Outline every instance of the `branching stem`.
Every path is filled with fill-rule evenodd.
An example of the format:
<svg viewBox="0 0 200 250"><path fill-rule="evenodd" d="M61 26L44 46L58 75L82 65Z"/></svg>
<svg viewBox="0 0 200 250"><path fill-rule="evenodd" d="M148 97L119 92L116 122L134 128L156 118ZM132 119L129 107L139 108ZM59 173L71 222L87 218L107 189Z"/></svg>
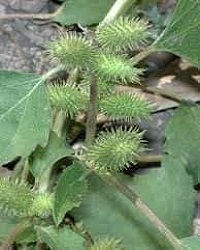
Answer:
<svg viewBox="0 0 200 250"><path fill-rule="evenodd" d="M96 77L92 75L91 77L90 86L90 100L87 117L86 128L86 141L85 139L86 146L88 146L93 143L95 136L96 131L97 115L97 103L98 99L97 88L97 84Z"/></svg>
<svg viewBox="0 0 200 250"><path fill-rule="evenodd" d="M168 241L173 247L173 249L177 250L180 249L180 245L181 245L180 241L164 224L154 213L139 197L135 192L121 182L114 176L108 173L108 174L102 176L100 175L101 178L107 183L117 188L119 192L120 192L129 199L132 203L144 216L148 218L151 222L159 231Z"/></svg>

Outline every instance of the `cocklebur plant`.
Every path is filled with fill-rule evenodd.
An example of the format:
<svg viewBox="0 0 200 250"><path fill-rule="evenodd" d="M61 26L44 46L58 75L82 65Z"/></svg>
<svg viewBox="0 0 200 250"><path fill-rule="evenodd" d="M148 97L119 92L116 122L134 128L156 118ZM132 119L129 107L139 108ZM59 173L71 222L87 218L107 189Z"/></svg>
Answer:
<svg viewBox="0 0 200 250"><path fill-rule="evenodd" d="M143 133L136 128L125 125L101 132L97 132L98 114L102 114L111 120L129 122L136 118L140 120L148 118L152 109L151 105L140 96L129 93L116 91L117 84L128 85L139 84L139 80L143 70L137 66L137 61L135 57L131 58L130 51L143 45L148 35L148 24L137 19L121 17L111 22L101 24L94 33L86 36L74 33L64 34L61 38L50 43L48 51L51 58L57 61L58 67L40 77L39 83L45 83L48 96L51 103L53 122L49 136L48 143L45 147L39 146L27 157L25 166L22 171L20 183L6 180L0 199L1 203L6 215L17 218L21 220L10 233L3 243L4 248L13 243L28 226L35 235L35 241L43 241L53 249L122 249L125 242L121 245L121 234L114 237L110 237L105 240L95 238L91 240L90 231L86 229L87 233L83 235L83 230L78 228L68 214L76 208L79 208L86 198L88 193L97 187L89 185L90 176L94 175L101 179L105 185L111 185L136 206L152 223L158 230L176 249L180 242L172 233L142 201L137 194L117 178L118 172L137 162L139 154L144 150L143 139ZM85 139L82 154L78 155L72 152L69 145L74 142L70 138L71 125L75 125L80 114L85 117L80 121L81 129L85 127ZM59 176L53 173L53 167L55 162L64 157L68 157L67 167ZM51 81L52 77L62 69L69 71L69 78L65 81ZM24 183L29 182L30 175L35 179L31 181L32 188L28 188ZM15 201L17 191L20 200ZM65 220L69 220L65 227ZM8 191L9 195L5 196Z"/></svg>
<svg viewBox="0 0 200 250"><path fill-rule="evenodd" d="M143 71L143 69L137 67L129 56L128 52L130 49L138 46L138 44L142 44L148 35L148 25L140 20L122 17L106 25L100 26L93 35L86 40L85 36L72 33L63 35L61 38L53 42L49 47L50 56L60 64L68 69L73 69L75 66L79 71L79 81L67 83L61 85L49 84L48 89L52 106L64 110L63 105L65 105L65 110L67 114L72 113L72 109L77 110L76 116L79 110L83 110L87 111L87 103L89 106L89 98L95 98L97 96L95 116L97 116L97 112L105 115L110 119L116 120L121 119L127 120L136 119L144 119L149 116L151 109L151 105L146 101L142 97L127 93L115 93L115 87L117 83L124 84L137 84ZM96 86L93 88L96 93L90 93L90 86L91 78L93 78ZM89 96L88 101L86 101L86 96ZM93 128L97 125L93 123ZM93 133L91 130L87 133ZM76 93L72 94L74 90ZM80 102L82 99L82 106ZM83 105L85 99L85 106ZM90 115L88 111L88 117Z"/></svg>
<svg viewBox="0 0 200 250"><path fill-rule="evenodd" d="M129 51L136 48L144 42L148 35L148 25L140 20L125 17L121 17L107 25L99 26L91 37L86 38L83 34L79 35L73 32L62 35L59 39L50 43L48 51L50 57L58 63L58 69L65 69L72 72L76 72L75 77L70 75L67 81L53 82L49 78L50 74L41 78L48 83L46 87L54 114L54 121L52 129L59 135L66 137L66 135L62 130L67 128L59 125L72 123L80 113L86 113L86 137L84 153L79 157L79 161L83 162L86 173L82 170L80 170L84 182L86 177L91 171L103 173L112 172L117 172L128 166L135 163L139 153L143 150L142 141L142 133L135 128L123 126L109 131L98 133L96 140L97 114L99 113L105 115L111 120L124 120L124 122L134 119L144 119L148 118L151 111L151 105L140 96L124 92L118 93L115 91L117 84L138 84L143 69L137 67L129 55ZM35 185L32 189L23 183L15 182L8 180L2 180L0 197L2 208L6 207L5 212L6 214L24 218L43 217L53 216L57 226L61 223L66 212L79 204L83 194L81 193L85 188L85 183L80 192L81 185L71 190L72 194L68 194L68 199L72 195L71 202L67 205L62 207L61 211L56 211L55 204L58 204L59 189L62 181L62 175L55 194L49 186L51 171L49 170L35 180ZM116 248L119 242L117 241L108 240L102 243L99 242L90 249L105 249ZM69 167L69 171L66 171L70 182L70 175L75 176L79 173L77 168ZM28 160L30 165L34 164L35 153ZM14 200L17 192L19 200ZM9 193L8 197L5 193ZM76 196L79 198L72 198Z"/></svg>
<svg viewBox="0 0 200 250"><path fill-rule="evenodd" d="M141 49L148 34L147 28L137 30L135 38L131 37L134 27L120 27L127 23L135 23L135 27L139 28L138 22L145 23L136 19L118 17L125 12L132 1L124 0L117 0L106 17L94 32L78 36L74 33L64 35L49 46L49 53L58 63L58 67L48 72L43 76L3 70L0 73L0 161L3 165L21 155L21 160L16 166L12 177L4 185L1 202L4 213L19 219L6 223L1 220L0 228L8 233L4 235L2 249L7 249L15 241L19 247L29 247L27 243L37 242L36 248L41 249L40 241L44 242L52 249L77 249L100 248L107 249L121 247L117 242L121 241L125 249L157 250L162 249L186 249L196 246L199 250L199 239L190 237L191 230L194 198L191 179L183 167L185 158L199 147L188 147L187 142L184 152L190 148L189 154L174 155L170 147L167 149L168 155L163 157L161 169L152 170L142 176L127 177L120 170L139 159L138 154L143 150L142 141L142 133L135 128L127 126L118 127L98 133L99 114L103 114L107 119L127 121L147 118L150 108L140 96L115 92L117 84L129 84L138 83L142 72L137 63L152 52L165 50L186 58L199 67L199 50L198 46L199 36L199 1L180 0L171 22L158 40L137 54L134 50ZM75 154L70 147L74 140L79 138L80 131L86 133L81 154ZM63 69L68 71L69 76L66 81L52 81L53 76ZM194 108L186 121L193 120L196 125L200 123L193 119L199 111ZM179 118L176 125L179 136L182 140L182 131ZM120 31L129 42L118 42ZM167 135L177 141L177 131L171 128L174 133ZM82 1L77 0L66 3L67 7L75 3L79 5ZM16 188L20 202L16 202L11 195L16 196ZM185 144L185 137L174 150ZM76 221L82 222L84 229L79 227ZM51 211L43 215L42 209ZM10 194L7 198L4 194L8 190ZM29 183L24 186L20 190L22 183ZM141 35L142 30L146 30L146 34ZM192 127L187 135L191 136ZM198 138L198 132L192 138ZM18 178L16 183L9 184ZM115 29L118 33L115 37Z"/></svg>
<svg viewBox="0 0 200 250"><path fill-rule="evenodd" d="M20 234L26 223L38 234L38 239L46 242L52 249L56 248L60 238L70 238L65 247L61 244L60 248L67 248L72 245L87 243L84 249L122 249L119 236L114 240L110 238L92 242L78 230L73 230L69 227L60 226L65 220L66 213L80 206L87 195L88 190L93 188L88 186L87 177L93 174L97 175L103 182L111 184L140 209L149 219L163 233L172 245L178 246L177 240L165 226L140 200L137 195L117 179L115 175L128 166L136 163L139 155L144 150L143 133L136 128L125 125L97 133L98 114L102 114L112 121L119 121L129 122L135 119L147 119L152 109L151 105L140 96L129 93L116 91L117 84L128 85L139 84L143 69L137 67L136 61L130 57L129 52L143 45L148 35L148 25L140 20L122 17L107 24L100 25L90 37L74 33L64 34L61 38L50 43L48 51L51 58L57 62L58 67L41 77L41 82L46 82L46 88L52 108L53 118L52 131L49 136L49 141L46 148L38 147L25 161L35 179L32 188L20 183L7 180L0 198L3 208L5 207L5 214L22 219L21 225L16 225L15 234ZM81 124L85 129L85 139L82 154L73 154L69 146L70 142L70 126L76 123L76 119L83 114L85 117ZM58 180L56 176L52 175L53 163L65 156L70 158L67 168L63 171ZM62 69L69 71L69 78L65 81L52 81L52 76ZM27 182L28 178L27 167L22 170L22 182ZM7 242L13 243L13 231L3 245L6 246ZM48 158L42 173L39 168L44 165L43 159ZM48 218L46 227L42 226L44 218ZM56 157L51 158L52 151L56 151ZM16 191L19 195L19 200L15 202ZM61 140L66 139L68 143L67 147ZM55 238L55 244L50 240ZM9 196L2 195L9 192ZM54 221L49 223L49 218ZM70 220L69 225L74 223ZM117 44L115 39L117 36Z"/></svg>

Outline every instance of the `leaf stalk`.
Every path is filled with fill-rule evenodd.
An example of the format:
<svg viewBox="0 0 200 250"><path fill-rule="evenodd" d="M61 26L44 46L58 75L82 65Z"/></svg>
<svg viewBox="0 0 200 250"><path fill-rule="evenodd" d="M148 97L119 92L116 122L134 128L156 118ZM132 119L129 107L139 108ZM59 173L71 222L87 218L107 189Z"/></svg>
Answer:
<svg viewBox="0 0 200 250"><path fill-rule="evenodd" d="M179 239L168 229L165 225L155 214L140 198L136 193L127 186L120 181L114 176L109 173L105 174L107 175L99 175L103 181L104 181L108 184L113 186L116 187L119 192L120 192L129 199L132 203L144 216L148 218L151 222L158 230L168 241L173 247L176 250L180 249L181 243Z"/></svg>
<svg viewBox="0 0 200 250"><path fill-rule="evenodd" d="M121 15L125 14L130 7L132 6L135 1L136 0L116 0L115 2L103 20L100 24L100 26L102 26L107 23L114 20L115 19Z"/></svg>

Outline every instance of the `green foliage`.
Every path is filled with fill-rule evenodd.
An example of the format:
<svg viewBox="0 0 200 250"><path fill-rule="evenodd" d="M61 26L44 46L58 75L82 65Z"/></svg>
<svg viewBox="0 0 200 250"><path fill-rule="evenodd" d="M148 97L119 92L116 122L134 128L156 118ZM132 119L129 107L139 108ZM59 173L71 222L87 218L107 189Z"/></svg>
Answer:
<svg viewBox="0 0 200 250"><path fill-rule="evenodd" d="M200 237L198 236L190 236L192 237L183 238L181 241L181 248L179 249L184 250L198 250L200 245Z"/></svg>
<svg viewBox="0 0 200 250"><path fill-rule="evenodd" d="M114 237L120 239L126 250L140 249L141 250L149 250L172 249L166 242L160 234L138 210L121 194L114 188L109 185L105 185L99 177L92 175L88 178L89 184L89 194L79 208L74 210L74 216L82 220L86 228L94 239L106 237ZM192 186L192 181L190 176L188 176L181 162L171 157L165 157L161 168L149 170L146 174L138 175L131 177L127 177L121 174L117 177L127 186L138 193L145 202L170 229L176 235L181 238L189 236L192 232L193 212L193 206L195 198L194 192Z"/></svg>
<svg viewBox="0 0 200 250"><path fill-rule="evenodd" d="M123 129L122 127L115 130L113 129L110 133L109 131L100 133L94 144L89 147L86 153L85 159L93 166L91 167L100 170L104 170L117 171L126 167L131 163L134 164L136 161L138 154L142 149L141 142L142 134L137 132L137 130L132 128L128 129Z"/></svg>
<svg viewBox="0 0 200 250"><path fill-rule="evenodd" d="M148 30L147 32L148 27L147 22L146 24L143 20L135 19L131 19L127 17L119 17L121 18L117 19L98 28L96 34L96 38L99 43L102 47L102 48L107 49L114 52L124 52L128 50L126 49L132 50L139 44L145 40L149 35Z"/></svg>
<svg viewBox="0 0 200 250"><path fill-rule="evenodd" d="M120 241L119 240L104 238L106 239L101 239L96 241L89 249L90 250L122 250L124 249L120 243Z"/></svg>
<svg viewBox="0 0 200 250"><path fill-rule="evenodd" d="M128 93L119 93L115 95L110 95L107 97L101 100L99 104L101 113L105 114L107 116L111 119L115 120L120 119L130 120L134 118L137 119L145 119L149 117L150 116L151 108L149 103L137 95L135 95Z"/></svg>
<svg viewBox="0 0 200 250"><path fill-rule="evenodd" d="M200 160L199 147L197 147L199 142L200 128L200 108L198 105L194 106L183 105L179 107L174 116L169 123L166 129L166 138L167 138L165 146L167 152L173 157L175 157L181 161L183 161L185 166L187 170L192 176L195 184L199 183L200 179L200 166L199 164ZM181 125L181 130L180 128Z"/></svg>
<svg viewBox="0 0 200 250"><path fill-rule="evenodd" d="M83 167L80 163L76 162L71 166L70 166L65 170L63 172L60 178L55 191L54 212L54 219L56 224L58 225L63 219L66 213L67 212L71 210L73 208L79 206L84 197L86 192L87 192L87 181L83 179L83 177L85 173L85 171Z"/></svg>
<svg viewBox="0 0 200 250"><path fill-rule="evenodd" d="M67 25L76 23L80 23L82 25L90 25L99 23L103 18L111 7L115 0L98 1L94 0L75 0L77 1L71 0L64 0L64 2L60 10L57 14L55 18L55 20L63 25Z"/></svg>
<svg viewBox="0 0 200 250"><path fill-rule="evenodd" d="M12 160L18 156L26 157L35 149L37 145L45 146L48 140L48 136L51 124L51 119L50 106L46 92L43 84L41 81L41 77L33 74L22 73L11 71L12 72L2 70L0 73L0 140L0 164L5 163Z"/></svg>
<svg viewBox="0 0 200 250"><path fill-rule="evenodd" d="M70 147L66 145L65 141L58 137L55 133L51 131L49 136L49 140L47 146L44 148L38 147L33 153L30 158L30 165L31 171L34 176L36 179L41 177L43 173L47 171L52 168L53 164L55 163L62 158L71 156L73 152Z"/></svg>
<svg viewBox="0 0 200 250"><path fill-rule="evenodd" d="M86 248L84 246L84 239L80 236L71 230L66 227L65 228L61 228L59 229L53 226L48 226L50 227L37 227L38 236L41 241L46 243L50 248L50 249L55 250L67 249L68 250L86 250Z"/></svg>
<svg viewBox="0 0 200 250"><path fill-rule="evenodd" d="M186 59L194 65L200 68L199 44L200 22L199 14L200 6L200 1L184 0L179 0L175 10L169 24L162 34L160 35L155 43L155 49L162 51L168 51Z"/></svg>

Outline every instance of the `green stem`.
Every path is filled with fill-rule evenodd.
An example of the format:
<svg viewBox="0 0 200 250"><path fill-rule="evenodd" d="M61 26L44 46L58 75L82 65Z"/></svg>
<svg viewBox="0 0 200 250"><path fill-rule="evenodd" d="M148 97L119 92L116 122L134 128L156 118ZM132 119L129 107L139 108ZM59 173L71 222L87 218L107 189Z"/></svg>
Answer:
<svg viewBox="0 0 200 250"><path fill-rule="evenodd" d="M55 111L54 116L53 124L52 129L57 135L60 138L65 138L66 130L66 117L64 112L62 111ZM49 168L41 174L41 176L36 179L34 188L38 190L42 193L44 193L48 191L50 187L51 176L53 165L51 166L49 166Z"/></svg>
<svg viewBox="0 0 200 250"><path fill-rule="evenodd" d="M76 68L70 72L68 78L67 77L67 82L72 83L76 83L78 79L79 75L79 70Z"/></svg>
<svg viewBox="0 0 200 250"><path fill-rule="evenodd" d="M134 64L136 64L143 60L144 59L152 53L156 51L156 48L152 45L151 45L147 47L139 53L133 57L132 62L133 60Z"/></svg>
<svg viewBox="0 0 200 250"><path fill-rule="evenodd" d="M163 157L162 155L141 155L137 157L137 162L142 163L152 163L161 162Z"/></svg>
<svg viewBox="0 0 200 250"><path fill-rule="evenodd" d="M20 160L16 165L13 171L12 172L12 177L13 179L17 179L17 180L23 177L20 176L22 176L22 172L23 172L26 160L25 158L21 158Z"/></svg>
<svg viewBox="0 0 200 250"><path fill-rule="evenodd" d="M87 147L88 146L93 143L95 136L96 131L97 115L98 110L97 109L98 94L97 93L97 83L96 78L95 76L91 76L90 87L90 101L87 115L86 130L86 137L85 142Z"/></svg>
<svg viewBox="0 0 200 250"><path fill-rule="evenodd" d="M29 166L28 158L27 160L26 158L23 169L22 170L21 179L21 183L26 183L27 181L28 176L30 168L30 164Z"/></svg>
<svg viewBox="0 0 200 250"><path fill-rule="evenodd" d="M42 76L42 81L44 82L50 79L59 72L65 69L63 66L59 66L55 68L53 68L53 69L48 71L47 73Z"/></svg>
<svg viewBox="0 0 200 250"><path fill-rule="evenodd" d="M21 233L28 227L30 226L30 222L24 221L26 222L24 222L17 224L15 228L10 232L6 238L2 243L0 250L11 250L13 249L12 246L13 245L15 241L17 236Z"/></svg>
<svg viewBox="0 0 200 250"><path fill-rule="evenodd" d="M158 230L168 241L173 247L173 249L180 249L180 245L181 245L180 241L164 224L154 213L140 198L135 192L121 182L114 176L109 173L105 174L107 175L100 176L104 182L105 181L108 184L113 186L117 188L119 192L120 192L129 199L132 203L144 216L148 218L151 222Z"/></svg>
<svg viewBox="0 0 200 250"><path fill-rule="evenodd" d="M35 182L34 189L36 189L40 192L38 193L44 193L48 192L50 184L51 179L51 175L53 166L52 166L47 169L47 170L43 172L39 178L36 178Z"/></svg>
<svg viewBox="0 0 200 250"><path fill-rule="evenodd" d="M100 24L100 26L104 25L104 24L109 22L113 20L121 15L125 14L130 7L134 4L135 0L116 0L116 1L111 8L103 20Z"/></svg>
<svg viewBox="0 0 200 250"><path fill-rule="evenodd" d="M53 123L53 127L52 130L56 133L58 137L63 138L65 136L66 128L66 116L64 112L62 111L57 111L55 115Z"/></svg>

